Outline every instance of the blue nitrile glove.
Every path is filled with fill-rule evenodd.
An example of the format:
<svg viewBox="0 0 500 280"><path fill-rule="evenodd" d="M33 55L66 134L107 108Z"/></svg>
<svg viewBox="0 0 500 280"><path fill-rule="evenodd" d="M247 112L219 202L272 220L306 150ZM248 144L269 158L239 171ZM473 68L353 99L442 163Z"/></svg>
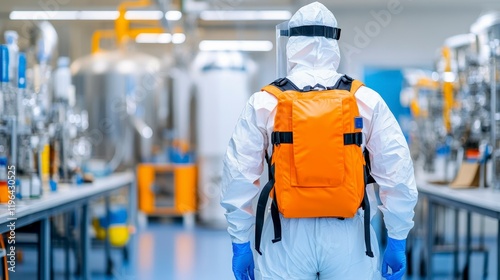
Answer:
<svg viewBox="0 0 500 280"><path fill-rule="evenodd" d="M233 251L232 268L233 272L235 276L236 280L247 280L249 279L254 280L254 263L252 251L250 246L250 242L241 244L233 243L232 246Z"/></svg>
<svg viewBox="0 0 500 280"><path fill-rule="evenodd" d="M398 240L388 237L387 247L384 254L383 258L382 267L382 276L388 280L400 280L405 275L406 269L406 255L405 251L406 247L406 239L402 240ZM392 275L388 273L388 267L390 267L392 271Z"/></svg>

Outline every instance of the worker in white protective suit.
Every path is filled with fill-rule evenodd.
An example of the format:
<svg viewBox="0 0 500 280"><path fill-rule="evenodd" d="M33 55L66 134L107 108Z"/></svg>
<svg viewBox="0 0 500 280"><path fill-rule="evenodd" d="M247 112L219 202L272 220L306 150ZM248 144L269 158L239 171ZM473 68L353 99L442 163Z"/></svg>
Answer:
<svg viewBox="0 0 500 280"><path fill-rule="evenodd" d="M281 216L282 238L280 242L272 243L273 228L271 219L265 219L262 241L263 255L253 254L250 243L253 239L255 219L253 202L261 190L259 180L263 172L265 149L271 155L272 149L270 136L273 130L277 99L266 91L257 92L251 96L237 123L225 157L222 183L221 204L226 210L228 230L233 242L233 269L236 279L254 279L254 272L256 279L355 279L401 279L406 270L405 241L410 230L413 226L414 207L417 201L417 193L412 162L406 141L396 120L384 101L378 93L364 86L356 92L355 96L363 122L363 146L370 152L371 174L379 185L379 194L382 204L378 208L382 211L388 234L388 245L381 259L377 241L372 228L371 241L374 257L368 257L364 252L363 212L359 211L355 217L350 219L322 218L287 219ZM310 85L334 85L342 75L336 72L340 61L340 51L336 40L319 36L295 36L289 38L286 48L288 63L288 79L300 88ZM315 2L299 9L289 21L289 27L316 25L338 27L334 15L322 4ZM367 191L374 217L377 208L373 185L368 185Z"/></svg>

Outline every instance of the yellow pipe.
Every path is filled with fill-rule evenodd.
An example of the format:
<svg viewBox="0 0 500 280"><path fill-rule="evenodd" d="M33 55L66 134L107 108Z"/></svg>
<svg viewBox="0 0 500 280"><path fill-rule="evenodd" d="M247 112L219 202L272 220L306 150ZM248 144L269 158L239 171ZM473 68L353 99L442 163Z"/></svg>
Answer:
<svg viewBox="0 0 500 280"><path fill-rule="evenodd" d="M139 0L135 1L126 1L119 4L118 9L119 10L127 10L128 8L135 7L135 8L140 7L146 7L151 5L151 1L149 0Z"/></svg>
<svg viewBox="0 0 500 280"><path fill-rule="evenodd" d="M113 30L97 30L93 33L92 38L91 52L94 53L99 52L100 50L100 42L101 38L110 38L115 37L115 31Z"/></svg>
<svg viewBox="0 0 500 280"><path fill-rule="evenodd" d="M454 92L453 82L449 81L443 81L443 95L444 99L443 106L443 121L446 129L449 134L451 131L451 121L450 119L451 111L454 101L453 90ZM442 54L445 61L445 65L444 72L447 73L451 73L451 56L449 47L443 47Z"/></svg>
<svg viewBox="0 0 500 280"><path fill-rule="evenodd" d="M129 7L130 8L146 7L151 5L151 0L140 0L136 1L126 1L119 4L118 9L119 15L115 22L115 30L99 30L95 31L92 37L92 53L98 52L100 50L99 46L101 38L107 38L116 37L117 43L118 46L122 45L128 38L135 39L138 34L145 33L164 33L164 29L160 27L155 27L155 25L150 23L154 20L133 20L133 22L139 22L144 23L153 27L140 28L134 29L130 28L130 24L131 20L128 20L124 17Z"/></svg>
<svg viewBox="0 0 500 280"><path fill-rule="evenodd" d="M126 1L119 4L118 9L119 15L115 22L115 27L117 38L118 45L121 45L126 39L131 37L130 34L130 20L127 20L125 17L126 12L129 8L146 7L150 6L151 4L150 0L140 0L136 1Z"/></svg>
<svg viewBox="0 0 500 280"><path fill-rule="evenodd" d="M416 118L420 117L421 111L420 112L420 107L418 103L417 99L412 99L410 103L410 111L413 117ZM417 91L419 90L414 90Z"/></svg>
<svg viewBox="0 0 500 280"><path fill-rule="evenodd" d="M436 82L431 79L427 78L420 78L417 82L415 86L418 88L426 88L436 90L438 86L437 82Z"/></svg>
<svg viewBox="0 0 500 280"><path fill-rule="evenodd" d="M126 38L129 31L130 24L128 20L125 19L125 16L126 10L122 9L119 9L119 15L117 19L115 21L115 25L116 37L118 45L121 45L124 41L125 37Z"/></svg>
<svg viewBox="0 0 500 280"><path fill-rule="evenodd" d="M415 94L413 99L411 100L410 105L410 109L411 113L415 118L420 117L426 118L428 116L428 112L421 110L418 100L419 91L422 89L436 90L438 86L437 82L434 81L428 78L420 78L414 86L413 85Z"/></svg>

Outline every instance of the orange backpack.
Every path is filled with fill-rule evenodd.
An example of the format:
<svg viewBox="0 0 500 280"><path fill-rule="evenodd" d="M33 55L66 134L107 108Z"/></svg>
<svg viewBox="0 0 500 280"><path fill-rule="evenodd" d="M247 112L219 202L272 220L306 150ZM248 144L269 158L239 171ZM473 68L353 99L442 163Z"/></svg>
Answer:
<svg viewBox="0 0 500 280"><path fill-rule="evenodd" d="M256 228L256 250L260 253L260 242L267 200L272 195L271 214L274 222L275 238L273 242L281 241L281 227L279 221L279 212L286 218L314 218L318 217L353 218L360 207L368 211L365 189L367 176L365 159L361 147L363 122L359 112L354 93L364 84L345 75L332 87L326 88L320 85L310 86L300 89L286 78L279 79L262 89L278 99L277 109L271 141L273 145L273 153L270 161L266 154L269 166L270 182L263 188L258 202ZM365 213L365 242L367 227L369 232L369 213ZM372 255L368 242L366 255ZM319 86L323 90L316 90Z"/></svg>

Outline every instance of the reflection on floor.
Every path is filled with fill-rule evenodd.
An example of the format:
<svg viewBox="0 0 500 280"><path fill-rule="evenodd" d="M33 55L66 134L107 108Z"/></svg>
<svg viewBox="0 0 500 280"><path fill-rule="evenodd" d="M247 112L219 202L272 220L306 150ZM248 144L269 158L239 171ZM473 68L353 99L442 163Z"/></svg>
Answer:
<svg viewBox="0 0 500 280"><path fill-rule="evenodd" d="M130 264L123 264L123 256L120 250L112 250L112 255L115 265L112 277L105 277L105 260L102 248L94 249L91 255L91 262L92 280L110 279L125 280L178 280L197 279L201 280L218 279L232 279L231 264L231 242L229 236L225 230L213 229L198 227L192 230L185 230L180 222L150 223L146 229L141 231L136 239L137 253L132 253ZM37 254L34 248L23 249L24 260L16 268L16 273L10 273L10 280L28 280L37 279ZM64 279L64 255L61 249L57 249L54 258L55 266L54 280ZM71 271L76 270L73 259L71 265ZM70 279L80 279L74 276Z"/></svg>
<svg viewBox="0 0 500 280"><path fill-rule="evenodd" d="M92 279L99 280L109 279L126 280L191 280L234 279L231 270L231 241L226 231L197 227L192 230L185 230L179 221L149 223L147 228L139 233L136 240L137 252L131 254L131 260L129 264L123 263L121 251L113 249L112 254L115 265L112 277L105 276L105 261L102 248L94 249L91 256ZM37 261L35 248L25 248L23 262L16 267L16 273L10 273L10 280L18 280L36 279ZM451 275L452 259L450 255L434 256L435 275L434 279L452 279ZM488 279L496 279L496 238L487 238L487 245L490 249L489 258L489 270ZM482 279L483 256L475 253L472 257L471 279ZM65 257L61 249L56 249L55 254L55 280L65 279L63 271ZM416 280L421 278L415 275L406 277L407 280ZM418 260L413 260L414 268L418 269ZM75 268L73 259L71 265L73 272ZM80 279L74 276L70 279ZM463 255L460 262L463 263ZM418 275L418 270L414 272Z"/></svg>
<svg viewBox="0 0 500 280"><path fill-rule="evenodd" d="M471 255L471 263L469 267L469 277L465 277L461 274L465 267L465 253L461 252L458 256L458 268L460 275L458 279L477 279L490 280L497 279L497 253L496 248L497 240L496 236L492 237L486 237L484 241L485 247L488 248L488 254L484 254L483 252L473 252ZM438 253L433 256L433 280L446 280L453 279L453 255L450 253ZM405 278L408 280L415 280L426 279L421 272L421 266L424 260L419 257L423 254L421 243L417 241L413 254L412 267L413 275L409 275ZM478 244L478 240L473 239L473 244ZM487 273L485 274L484 273L485 264L487 267ZM485 263L485 255L487 255L486 264ZM486 279L482 277L486 275Z"/></svg>

